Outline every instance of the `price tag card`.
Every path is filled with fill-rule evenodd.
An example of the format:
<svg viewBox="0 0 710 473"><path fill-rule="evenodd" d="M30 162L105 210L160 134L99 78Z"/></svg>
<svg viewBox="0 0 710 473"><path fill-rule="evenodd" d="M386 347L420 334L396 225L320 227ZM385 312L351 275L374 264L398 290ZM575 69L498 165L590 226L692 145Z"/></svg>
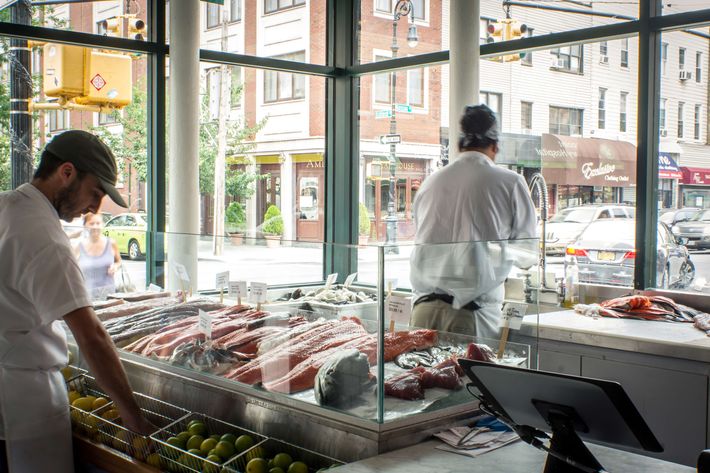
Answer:
<svg viewBox="0 0 710 473"><path fill-rule="evenodd" d="M152 283L148 285L147 290L149 292L162 292L163 290L161 287L155 284Z"/></svg>
<svg viewBox="0 0 710 473"><path fill-rule="evenodd" d="M198 313L199 315L198 328L201 333L204 333L207 339L211 339L212 331L212 316L203 310L199 310Z"/></svg>
<svg viewBox="0 0 710 473"><path fill-rule="evenodd" d="M356 272L349 275L348 276L345 281L344 286L346 288L351 286L357 276L358 273Z"/></svg>
<svg viewBox="0 0 710 473"><path fill-rule="evenodd" d="M326 281L326 287L331 287L337 281L338 273L333 273L329 275L328 274Z"/></svg>
<svg viewBox="0 0 710 473"><path fill-rule="evenodd" d="M249 287L250 291L250 302L257 303L262 303L266 302L267 292L267 284L259 282L251 282Z"/></svg>
<svg viewBox="0 0 710 473"><path fill-rule="evenodd" d="M388 319L396 323L409 324L411 313L411 297L393 296L395 295L387 297L386 302L386 310Z"/></svg>
<svg viewBox="0 0 710 473"><path fill-rule="evenodd" d="M186 287L189 287L190 283L190 278L184 265L183 265L179 263L175 263L174 265L174 269L179 279L184 283Z"/></svg>
<svg viewBox="0 0 710 473"><path fill-rule="evenodd" d="M503 305L502 316L499 322L499 327L503 327L508 326L512 330L517 330L521 327L524 315L526 314L527 304L507 302Z"/></svg>
<svg viewBox="0 0 710 473"><path fill-rule="evenodd" d="M225 271L216 274L216 289L219 290L228 287L229 281L229 271Z"/></svg>
<svg viewBox="0 0 710 473"><path fill-rule="evenodd" d="M229 288L228 293L229 297L234 298L241 298L246 299L247 295L248 295L247 290L247 281L229 281Z"/></svg>

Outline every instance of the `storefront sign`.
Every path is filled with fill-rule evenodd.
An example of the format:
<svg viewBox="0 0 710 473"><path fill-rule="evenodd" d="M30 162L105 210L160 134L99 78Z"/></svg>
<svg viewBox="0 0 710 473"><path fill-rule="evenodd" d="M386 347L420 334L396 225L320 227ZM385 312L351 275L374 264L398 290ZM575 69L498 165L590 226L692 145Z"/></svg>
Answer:
<svg viewBox="0 0 710 473"><path fill-rule="evenodd" d="M683 175L674 159L670 155L669 153L661 152L659 154L659 163L658 167L659 173L659 178L664 179L681 179Z"/></svg>
<svg viewBox="0 0 710 473"><path fill-rule="evenodd" d="M702 168L681 167L682 175L682 183L689 185L710 185L710 169Z"/></svg>

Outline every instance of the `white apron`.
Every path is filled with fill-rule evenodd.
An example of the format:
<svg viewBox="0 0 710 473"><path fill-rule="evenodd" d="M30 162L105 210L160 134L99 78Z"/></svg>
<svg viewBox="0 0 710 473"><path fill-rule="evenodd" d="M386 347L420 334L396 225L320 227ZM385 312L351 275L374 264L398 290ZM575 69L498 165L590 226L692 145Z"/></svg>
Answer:
<svg viewBox="0 0 710 473"><path fill-rule="evenodd" d="M32 330L13 343L7 343L0 354L0 402L9 469L10 473L74 473L71 429L67 390L63 376L57 368L45 370L16 368L6 364L9 354L21 343L27 347L40 342L32 337L43 338Z"/></svg>

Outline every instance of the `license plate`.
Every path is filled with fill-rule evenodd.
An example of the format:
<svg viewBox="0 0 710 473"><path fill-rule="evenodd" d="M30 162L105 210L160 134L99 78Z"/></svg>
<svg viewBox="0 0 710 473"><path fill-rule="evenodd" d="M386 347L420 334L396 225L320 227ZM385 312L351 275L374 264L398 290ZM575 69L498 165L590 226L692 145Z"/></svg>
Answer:
<svg viewBox="0 0 710 473"><path fill-rule="evenodd" d="M598 260L605 261L613 261L617 258L614 252L604 251L599 251L597 256Z"/></svg>

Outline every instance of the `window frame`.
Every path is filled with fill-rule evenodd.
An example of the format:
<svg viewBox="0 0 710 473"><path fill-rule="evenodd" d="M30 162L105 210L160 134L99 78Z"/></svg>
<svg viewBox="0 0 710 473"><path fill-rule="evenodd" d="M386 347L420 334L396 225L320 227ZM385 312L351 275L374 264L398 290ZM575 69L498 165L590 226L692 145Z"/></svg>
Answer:
<svg viewBox="0 0 710 473"><path fill-rule="evenodd" d="M270 104L299 101L305 100L306 96L306 75L289 72L264 70L262 83L263 89L263 104ZM276 56L271 57L277 59L305 62L305 50L301 50ZM290 88L291 92L290 96L281 97L281 82L287 75L290 78L291 84ZM274 76L275 83L276 99L267 99L267 81ZM302 87L303 95L295 95L295 91L298 89L297 85L298 81L303 81ZM303 59L295 59L291 56L303 55Z"/></svg>
<svg viewBox="0 0 710 473"><path fill-rule="evenodd" d="M54 110L47 110L46 117L47 129L49 133L55 133L67 130L70 128L70 114L68 109L58 109ZM61 113L62 119L59 121L60 111ZM61 126L57 126L59 122L61 122Z"/></svg>
<svg viewBox="0 0 710 473"><path fill-rule="evenodd" d="M532 131L533 126L533 110L534 102L521 100L521 130L526 131Z"/></svg>
<svg viewBox="0 0 710 473"><path fill-rule="evenodd" d="M621 40L620 63L620 67L628 69L629 67L629 38L622 38Z"/></svg>
<svg viewBox="0 0 710 473"><path fill-rule="evenodd" d="M553 63L551 70L560 71L569 73L580 74L580 75L584 73L584 45L578 44L570 44L560 47L551 49L550 54L556 57L556 63ZM578 65L576 68L572 66L573 59L577 60ZM565 61L566 65L560 65L560 60ZM580 52L578 55L574 54L575 50ZM563 49L567 49L569 52L563 52Z"/></svg>
<svg viewBox="0 0 710 473"><path fill-rule="evenodd" d="M584 109L572 107L559 106L550 104L549 107L549 133L564 136L580 137L583 135L584 127ZM570 119L569 119L567 123L563 123L560 119L560 113L565 112ZM579 117L579 124L573 124L573 120L571 120L573 115ZM570 133L562 133L562 127L564 126L568 127ZM572 133L572 127L579 128L579 133ZM557 121L553 122L553 118L553 113L557 115ZM553 130L553 123L557 126Z"/></svg>
<svg viewBox="0 0 710 473"><path fill-rule="evenodd" d="M678 115L677 120L677 138L684 138L684 112L685 102L679 101L677 105L677 111Z"/></svg>
<svg viewBox="0 0 710 473"><path fill-rule="evenodd" d="M421 109L427 109L427 97L426 92L427 88L426 85L427 81L426 76L426 68L414 68L406 71L406 76L407 82L406 86L407 94L407 104L413 107ZM410 92L411 89L410 86L412 83L411 74L418 71L421 73L420 94L421 99L421 103L416 103L412 102ZM391 83L390 88L391 90Z"/></svg>
<svg viewBox="0 0 710 473"><path fill-rule="evenodd" d="M693 140L701 140L701 124L702 104L694 104L694 123Z"/></svg>
<svg viewBox="0 0 710 473"><path fill-rule="evenodd" d="M209 30L217 28L221 25L220 15L222 12L223 5L221 5L210 3L206 3L205 8L205 29ZM212 11L217 18L215 23L210 22L211 16Z"/></svg>
<svg viewBox="0 0 710 473"><path fill-rule="evenodd" d="M606 127L606 94L608 89L603 87L599 87L598 90L598 107L597 105L598 119L597 128L603 131Z"/></svg>
<svg viewBox="0 0 710 473"><path fill-rule="evenodd" d="M229 23L236 23L241 21L242 17L242 0L229 0L230 9L229 14ZM238 14L235 18L234 14L235 6Z"/></svg>
<svg viewBox="0 0 710 473"><path fill-rule="evenodd" d="M685 63L686 63L685 59L687 49L684 47L679 47L678 54L678 65L679 71L681 71L685 70Z"/></svg>
<svg viewBox="0 0 710 473"><path fill-rule="evenodd" d="M306 2L305 0L273 0L276 4L276 8L269 10L268 9L269 0L264 0L263 5L263 14L268 15L305 6ZM289 2L291 5L281 6L282 1Z"/></svg>
<svg viewBox="0 0 710 473"><path fill-rule="evenodd" d="M695 82L697 83L701 83L702 81L702 52L698 51L696 53L695 75Z"/></svg>
<svg viewBox="0 0 710 473"><path fill-rule="evenodd" d="M628 100L629 92L624 91L620 91L620 96L619 119L619 131L623 133L627 132L627 116Z"/></svg>

